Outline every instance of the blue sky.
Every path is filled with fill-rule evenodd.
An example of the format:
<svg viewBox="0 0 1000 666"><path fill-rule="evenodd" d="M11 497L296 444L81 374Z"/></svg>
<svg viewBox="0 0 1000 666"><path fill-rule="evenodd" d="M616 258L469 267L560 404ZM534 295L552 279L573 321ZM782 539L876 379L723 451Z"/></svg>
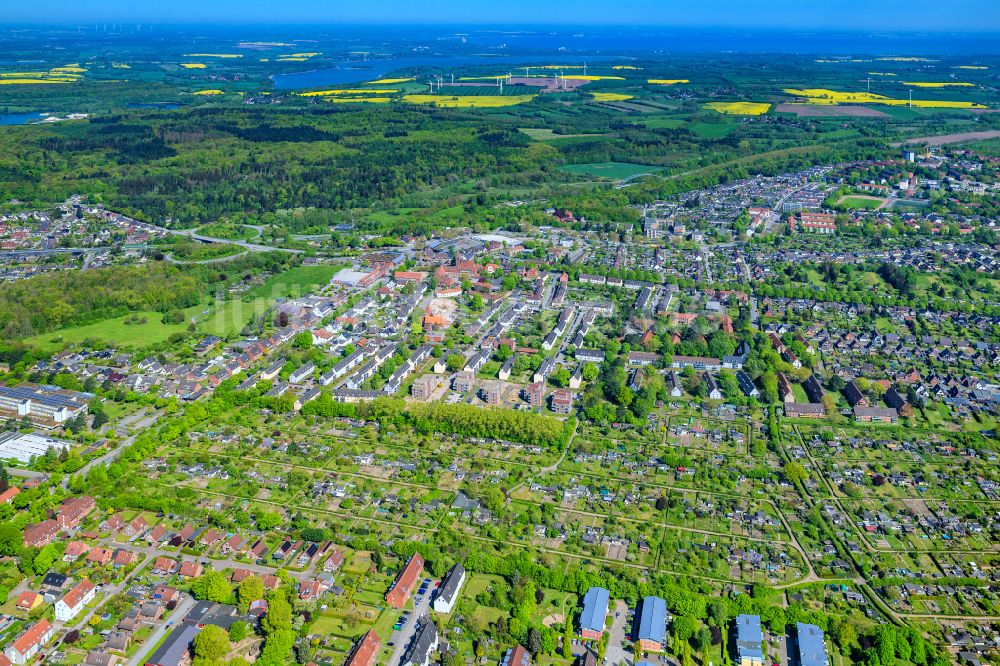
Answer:
<svg viewBox="0 0 1000 666"><path fill-rule="evenodd" d="M174 23L339 23L424 23L518 25L540 24L609 25L630 25L828 29L855 29L877 31L1000 31L1000 0L572 0L364 0L171 0L167 2L148 0L34 0L30 1L3 0L2 22L56 23L106 21Z"/></svg>

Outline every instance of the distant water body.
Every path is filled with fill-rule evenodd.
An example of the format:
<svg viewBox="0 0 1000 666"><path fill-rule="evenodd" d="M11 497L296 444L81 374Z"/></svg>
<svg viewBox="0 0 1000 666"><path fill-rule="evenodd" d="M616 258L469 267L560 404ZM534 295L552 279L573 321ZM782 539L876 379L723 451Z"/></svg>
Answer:
<svg viewBox="0 0 1000 666"><path fill-rule="evenodd" d="M39 121L43 119L45 115L41 113L11 113L9 114L0 114L0 126L20 125L27 124Z"/></svg>
<svg viewBox="0 0 1000 666"><path fill-rule="evenodd" d="M470 66L495 65L498 69L497 74L506 73L516 67L533 64L543 64L538 56L510 56L500 54L490 55L400 57L391 59L359 61L355 60L339 63L336 67L290 74L273 76L275 88L280 90L310 88L322 86L352 84L378 79L390 73L417 68L441 68L443 75L445 69ZM566 64L596 63L601 61L621 59L616 57L600 56L563 55L558 53L552 55L553 63Z"/></svg>
<svg viewBox="0 0 1000 666"><path fill-rule="evenodd" d="M393 54L385 59L346 60L330 68L274 76L275 89L283 90L358 83L417 68L441 68L443 75L450 68L496 64L499 74L529 64L576 64L630 58L660 58L699 54L787 54L874 57L889 55L931 57L997 55L1000 34L973 33L882 33L689 29L564 27L551 30L444 26L431 32L398 27L382 35L380 51ZM347 40L350 35L360 42L367 35L365 28L350 29L344 27L324 33L324 37ZM401 55L418 45L427 48L428 43L438 54Z"/></svg>

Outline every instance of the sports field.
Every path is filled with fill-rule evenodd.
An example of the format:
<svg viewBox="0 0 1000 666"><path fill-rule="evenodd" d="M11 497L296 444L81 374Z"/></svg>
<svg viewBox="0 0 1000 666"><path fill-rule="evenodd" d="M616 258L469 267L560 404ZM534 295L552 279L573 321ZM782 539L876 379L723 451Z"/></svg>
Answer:
<svg viewBox="0 0 1000 666"><path fill-rule="evenodd" d="M851 209L875 209L884 204L885 199L873 196L857 195L848 195L841 198L837 203Z"/></svg>

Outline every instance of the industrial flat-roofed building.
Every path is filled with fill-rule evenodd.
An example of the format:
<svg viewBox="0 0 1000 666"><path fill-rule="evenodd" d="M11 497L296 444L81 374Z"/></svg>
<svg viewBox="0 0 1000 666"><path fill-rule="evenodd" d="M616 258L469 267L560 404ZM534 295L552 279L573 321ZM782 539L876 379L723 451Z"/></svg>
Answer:
<svg viewBox="0 0 1000 666"><path fill-rule="evenodd" d="M647 596L642 601L640 612L640 617L636 632L636 638L643 650L654 652L660 652L664 651L667 616L665 599L653 596Z"/></svg>
<svg viewBox="0 0 1000 666"><path fill-rule="evenodd" d="M610 595L609 590L599 587L591 587L584 596L583 603L583 608L580 619L580 633L583 638L595 640L600 639L605 630L605 621L609 607Z"/></svg>
<svg viewBox="0 0 1000 666"><path fill-rule="evenodd" d="M741 614L736 619L736 625L737 639L736 643L737 661L739 666L761 666L763 662L763 651L762 646L763 638L760 617L756 615Z"/></svg>
<svg viewBox="0 0 1000 666"><path fill-rule="evenodd" d="M42 457L48 449L53 448L60 452L63 448L72 448L72 442L50 437L39 433L30 433L24 434L16 432L0 433L0 459L15 459L23 463L28 463L33 456Z"/></svg>

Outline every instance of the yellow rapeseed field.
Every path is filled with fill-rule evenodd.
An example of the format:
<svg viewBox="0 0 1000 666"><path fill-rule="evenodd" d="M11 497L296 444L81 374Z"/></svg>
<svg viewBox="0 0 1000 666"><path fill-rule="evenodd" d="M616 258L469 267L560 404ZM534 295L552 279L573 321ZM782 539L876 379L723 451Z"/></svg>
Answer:
<svg viewBox="0 0 1000 666"><path fill-rule="evenodd" d="M188 69L205 69L206 65L203 63L181 63L181 67Z"/></svg>
<svg viewBox="0 0 1000 666"><path fill-rule="evenodd" d="M973 87L975 84L964 82L916 82L904 81L903 84L909 86L925 88L961 87Z"/></svg>
<svg viewBox="0 0 1000 666"><path fill-rule="evenodd" d="M43 79L33 78L5 78L0 80L0 85L25 85L48 84L54 84L73 83L77 81L77 79L70 79L48 78Z"/></svg>
<svg viewBox="0 0 1000 666"><path fill-rule="evenodd" d="M623 101L633 99L634 95L604 92L593 92L591 94L594 100L600 102Z"/></svg>
<svg viewBox="0 0 1000 666"><path fill-rule="evenodd" d="M0 72L0 85L34 85L75 83L81 80L87 69L81 68L76 62L59 67L55 67L47 71L13 72Z"/></svg>
<svg viewBox="0 0 1000 666"><path fill-rule="evenodd" d="M833 105L840 104L881 104L895 106L911 106L921 108L981 109L988 107L970 102L937 100L914 100L889 98L881 95L865 92L843 92L824 89L783 89L788 94L806 98L808 103Z"/></svg>
<svg viewBox="0 0 1000 666"><path fill-rule="evenodd" d="M332 103L389 103L394 98L388 97L328 97L323 100Z"/></svg>
<svg viewBox="0 0 1000 666"><path fill-rule="evenodd" d="M280 57L275 60L282 62L304 62L309 59L305 57L294 57L291 56L287 57Z"/></svg>
<svg viewBox="0 0 1000 666"><path fill-rule="evenodd" d="M662 85L672 85L676 84L689 83L689 80L685 79L647 79L647 84Z"/></svg>
<svg viewBox="0 0 1000 666"><path fill-rule="evenodd" d="M414 95L404 95L402 99L408 103L417 104L435 104L440 107L453 108L498 108L516 105L528 102L534 99L535 95L488 96L484 95L455 96L441 95L412 94Z"/></svg>
<svg viewBox="0 0 1000 666"><path fill-rule="evenodd" d="M959 69L972 70L986 70L989 68L985 66L971 65L960 65L955 67Z"/></svg>
<svg viewBox="0 0 1000 666"><path fill-rule="evenodd" d="M725 114L732 115L761 115L767 113L770 109L771 105L767 103L743 102L711 102L706 104L706 108Z"/></svg>
<svg viewBox="0 0 1000 666"><path fill-rule="evenodd" d="M221 90L217 89L205 89L207 90L196 91L191 94L205 96L220 95L225 93Z"/></svg>
<svg viewBox="0 0 1000 666"><path fill-rule="evenodd" d="M416 80L412 77L405 78L384 78L366 82L366 85L389 85L410 82Z"/></svg>
<svg viewBox="0 0 1000 666"><path fill-rule="evenodd" d="M572 74L568 75L562 75L558 77L559 79L574 80L596 81L607 80L625 80L624 77L616 76L586 75L581 75Z"/></svg>
<svg viewBox="0 0 1000 666"><path fill-rule="evenodd" d="M381 95L399 92L397 89L332 89L328 90L299 93L300 96L307 97L321 96L344 95Z"/></svg>

